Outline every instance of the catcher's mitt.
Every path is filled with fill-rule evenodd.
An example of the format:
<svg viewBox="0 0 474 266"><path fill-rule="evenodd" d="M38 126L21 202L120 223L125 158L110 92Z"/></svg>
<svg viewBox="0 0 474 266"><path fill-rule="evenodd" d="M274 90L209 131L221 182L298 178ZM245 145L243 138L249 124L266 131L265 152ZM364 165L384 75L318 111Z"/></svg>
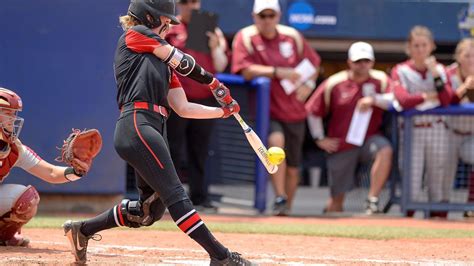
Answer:
<svg viewBox="0 0 474 266"><path fill-rule="evenodd" d="M88 172L91 167L93 159L95 158L100 151L102 147L102 137L97 129L91 129L82 131L78 129L72 129L72 132L64 142L61 148L61 156L56 159L57 161L64 162L72 167L73 167L75 173L79 175L84 175Z"/></svg>

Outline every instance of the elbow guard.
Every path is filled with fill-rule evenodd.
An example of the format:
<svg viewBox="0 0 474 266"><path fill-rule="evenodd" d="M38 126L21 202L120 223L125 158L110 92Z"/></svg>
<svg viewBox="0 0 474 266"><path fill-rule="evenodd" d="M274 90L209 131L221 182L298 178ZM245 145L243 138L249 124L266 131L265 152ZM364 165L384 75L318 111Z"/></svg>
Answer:
<svg viewBox="0 0 474 266"><path fill-rule="evenodd" d="M174 47L169 56L163 61L167 64L172 68L178 73L183 76L186 76L200 83L205 84L210 84L213 79L213 75L207 71L197 64L196 65L195 59L191 56L175 48Z"/></svg>

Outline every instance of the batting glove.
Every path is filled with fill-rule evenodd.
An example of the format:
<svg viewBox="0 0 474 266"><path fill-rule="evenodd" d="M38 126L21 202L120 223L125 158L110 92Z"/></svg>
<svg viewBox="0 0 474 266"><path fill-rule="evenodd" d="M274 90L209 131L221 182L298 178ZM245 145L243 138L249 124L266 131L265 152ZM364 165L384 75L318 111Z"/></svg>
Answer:
<svg viewBox="0 0 474 266"><path fill-rule="evenodd" d="M219 104L223 107L227 105L231 104L234 99L231 97L229 89L223 84L221 82L214 78L213 82L209 85L212 93Z"/></svg>
<svg viewBox="0 0 474 266"><path fill-rule="evenodd" d="M240 106L237 102L236 100L232 100L232 101L230 104L226 105L221 108L223 110L224 114L222 117L223 118L227 118L234 114L234 113L238 113L240 110Z"/></svg>

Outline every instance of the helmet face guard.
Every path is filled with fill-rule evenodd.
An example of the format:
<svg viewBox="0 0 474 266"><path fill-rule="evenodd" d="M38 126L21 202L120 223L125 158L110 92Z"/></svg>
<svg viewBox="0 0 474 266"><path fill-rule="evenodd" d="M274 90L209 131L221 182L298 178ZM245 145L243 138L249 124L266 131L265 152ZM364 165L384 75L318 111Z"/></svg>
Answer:
<svg viewBox="0 0 474 266"><path fill-rule="evenodd" d="M19 135L23 125L24 119L18 116L18 112L22 110L22 101L20 97L14 92L8 89L0 88L0 141L9 143L13 143Z"/></svg>
<svg viewBox="0 0 474 266"><path fill-rule="evenodd" d="M1 127L0 136L0 140L9 143L14 143L18 137L21 131L24 121L24 119L16 115L19 113L15 110L0 107L0 129Z"/></svg>

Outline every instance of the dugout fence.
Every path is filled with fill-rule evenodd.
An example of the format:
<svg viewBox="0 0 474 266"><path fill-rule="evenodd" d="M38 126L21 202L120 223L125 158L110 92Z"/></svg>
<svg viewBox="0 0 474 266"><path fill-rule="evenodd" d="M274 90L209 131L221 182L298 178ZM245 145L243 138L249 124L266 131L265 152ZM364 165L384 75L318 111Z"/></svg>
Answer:
<svg viewBox="0 0 474 266"><path fill-rule="evenodd" d="M394 119L394 128L399 129L392 131L398 135L394 140L398 148L398 164L400 171L400 187L391 186L392 196L391 203L399 203L402 211L405 215L410 211L416 210L422 211L427 218L431 211L474 211L474 202L469 202L469 195L474 189L474 181L472 161L466 161L466 158L474 158L474 149L472 145L474 138L474 103L444 108L438 108L421 112L417 110L410 110L394 115L399 119ZM430 165L430 160L435 161Z"/></svg>
<svg viewBox="0 0 474 266"><path fill-rule="evenodd" d="M455 136L452 119L462 117L471 119L465 120L465 128L473 130L465 130L462 134L466 140L470 137L474 140L474 104L438 108L422 112L415 110L410 110L399 113L392 112L388 123L389 127L386 131L386 135L390 138L394 149L394 159L391 175L380 196L380 206L387 213L393 204L399 204L403 215L410 210L422 211L427 218L431 211L474 211L474 202L468 202L470 188L474 192L474 177L472 164L467 163L460 159L455 149L451 149L455 144L459 148L455 138L448 138L448 142L438 146L450 151L441 156L455 156L454 161L453 178L449 179L448 173L442 180L449 180L448 188L448 197L446 201L432 200L430 193L430 187L442 186L439 184L430 184L430 179L426 165L422 169L422 178L416 188L417 197L413 197L413 169L420 163L426 164L426 158L421 160L416 153L415 146L421 140L434 143L440 142L443 137L438 131L425 130L420 139L420 135L415 136L415 132L419 127L420 118L432 122L447 132L451 136ZM229 187L224 195L216 195L221 197L234 198L236 202L246 202L241 205L252 206L261 213L265 211L267 203L267 186L268 174L253 151L237 121L231 117L217 120L209 148L209 156L206 166L207 179L213 184L217 184ZM218 78L232 89L232 95L240 104L242 117L251 126L266 145L269 125L269 103L270 81L266 78L258 78L251 81L245 81L242 76L227 74L219 74ZM361 165L355 176L355 187L346 195L345 211L358 213L363 211L364 204L370 185L370 165ZM238 188L242 184L253 187L253 191ZM132 180L127 180L127 187L133 187ZM440 169L448 167L447 163L438 165ZM467 150L470 154L474 157L474 150ZM310 167L314 163L310 163L304 167ZM425 127L430 123L423 122Z"/></svg>
<svg viewBox="0 0 474 266"><path fill-rule="evenodd" d="M228 187L223 194L216 195L211 194L212 198L229 203L234 203L238 205L252 207L263 213L266 207L267 187L267 173L248 142L242 129L238 123L232 116L226 119L217 119L211 138L208 151L209 155L205 168L206 179L209 183ZM255 131L266 146L269 124L269 104L270 80L262 76L249 81L238 75L228 74L218 74L217 78L232 89L232 95L238 102L241 108L240 114L246 122ZM128 166L126 173L126 194L128 198L138 198L135 183L133 168ZM248 187L253 187L253 192L249 191ZM187 170L180 172L185 175ZM245 189L238 188L245 185Z"/></svg>
<svg viewBox="0 0 474 266"><path fill-rule="evenodd" d="M267 173L264 167L260 162L247 140L238 122L232 117L229 118L217 120L209 150L210 154L206 167L206 174L212 183L224 183L230 185L241 183L254 184L254 191L253 195L245 195L239 194L235 196L248 201L253 201L253 207L260 212L265 212L267 189ZM238 75L226 74L218 74L218 79L231 88L233 97L239 102L241 109L240 113L243 118L253 129L261 139L266 146L269 124L269 105L270 79L261 77L246 82L244 78Z"/></svg>

